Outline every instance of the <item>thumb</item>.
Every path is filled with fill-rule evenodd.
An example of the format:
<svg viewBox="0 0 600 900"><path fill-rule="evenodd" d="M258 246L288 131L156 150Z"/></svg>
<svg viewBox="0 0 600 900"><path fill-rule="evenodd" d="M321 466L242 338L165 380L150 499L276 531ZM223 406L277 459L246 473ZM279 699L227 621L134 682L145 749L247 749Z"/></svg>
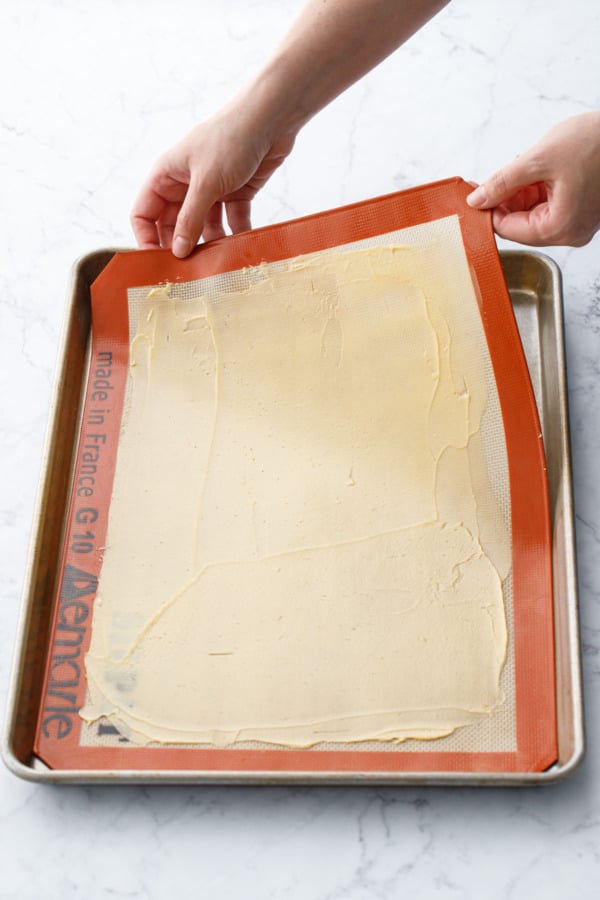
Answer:
<svg viewBox="0 0 600 900"><path fill-rule="evenodd" d="M468 204L474 208L485 209L494 208L508 200L519 190L543 180L543 176L539 167L531 159L528 154L523 154L499 170L475 189L466 199Z"/></svg>
<svg viewBox="0 0 600 900"><path fill-rule="evenodd" d="M207 212L212 204L212 199L207 199L207 193L202 187L200 183L192 179L189 184L187 192L176 221L173 234L172 251L176 257L183 258L189 255L198 242L202 233Z"/></svg>

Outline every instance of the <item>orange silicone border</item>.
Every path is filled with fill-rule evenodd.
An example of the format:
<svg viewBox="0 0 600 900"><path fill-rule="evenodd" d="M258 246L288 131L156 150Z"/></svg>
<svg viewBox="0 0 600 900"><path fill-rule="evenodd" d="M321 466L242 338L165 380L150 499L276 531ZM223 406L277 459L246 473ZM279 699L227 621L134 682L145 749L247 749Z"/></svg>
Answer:
<svg viewBox="0 0 600 900"><path fill-rule="evenodd" d="M169 770L240 773L331 772L383 773L398 772L533 772L546 770L557 758L550 522L544 452L535 400L493 234L490 214L472 210L464 200L471 188L458 177L200 245L188 259L178 260L167 250L117 253L92 285L92 358L68 518L64 551L35 750L51 768L85 770ZM83 658L88 645L95 583L100 570L114 470L128 360L127 289L132 286L185 281L320 250L452 215L458 215L497 383L507 445L512 512L514 624L517 730L517 752L481 753L440 752L429 747L413 752L324 750L86 747L79 744L80 721L77 712L86 697ZM82 498L77 492L82 470L84 448L89 441L92 413L98 406L94 375L107 352L113 356L110 384L111 410L102 423L103 466L94 485L94 549L84 560L73 550L76 535L81 533Z"/></svg>

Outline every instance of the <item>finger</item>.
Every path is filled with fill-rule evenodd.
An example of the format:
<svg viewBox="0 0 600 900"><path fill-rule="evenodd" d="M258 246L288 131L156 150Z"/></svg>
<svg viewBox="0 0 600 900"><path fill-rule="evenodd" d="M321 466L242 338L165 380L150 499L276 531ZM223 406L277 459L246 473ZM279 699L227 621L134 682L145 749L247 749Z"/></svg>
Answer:
<svg viewBox="0 0 600 900"><path fill-rule="evenodd" d="M223 207L221 202L216 202L207 212L202 233L203 240L207 242L220 238L225 237L225 231L223 223Z"/></svg>
<svg viewBox="0 0 600 900"><path fill-rule="evenodd" d="M172 248L174 255L180 258L187 256L198 242L203 230L206 216L214 201L214 197L207 198L206 193L201 184L192 180L189 185L178 216L175 225L172 242Z"/></svg>
<svg viewBox="0 0 600 900"><path fill-rule="evenodd" d="M173 202L166 204L157 223L157 227L161 248L171 248L175 225L179 211L181 207L180 203Z"/></svg>
<svg viewBox="0 0 600 900"><path fill-rule="evenodd" d="M157 222L161 217L167 202L155 191L146 185L137 197L132 210L130 220L138 246L143 249L148 249L160 247L160 237L158 231Z"/></svg>
<svg viewBox="0 0 600 900"><path fill-rule="evenodd" d="M251 204L250 200L231 200L226 203L226 208L227 220L232 233L237 233L251 229Z"/></svg>
<svg viewBox="0 0 600 900"><path fill-rule="evenodd" d="M502 238L531 246L546 246L555 242L554 228L550 220L548 206L544 204L531 209L513 212L500 208L494 209L492 216L494 229L497 235Z"/></svg>
<svg viewBox="0 0 600 900"><path fill-rule="evenodd" d="M165 248L167 249L172 247L174 231L174 225L167 224L163 222L158 222L158 232L161 248Z"/></svg>
<svg viewBox="0 0 600 900"><path fill-rule="evenodd" d="M467 203L476 208L487 209L495 207L507 201L520 190L544 181L544 174L538 161L531 154L526 153L505 166L476 188L467 198Z"/></svg>
<svg viewBox="0 0 600 900"><path fill-rule="evenodd" d="M500 208L493 210L493 222L495 231L500 237L527 245L540 247L557 246L581 247L588 243L598 229L594 227L583 226L580 219L562 211L558 212L545 203L528 212L524 211L515 213L505 212Z"/></svg>

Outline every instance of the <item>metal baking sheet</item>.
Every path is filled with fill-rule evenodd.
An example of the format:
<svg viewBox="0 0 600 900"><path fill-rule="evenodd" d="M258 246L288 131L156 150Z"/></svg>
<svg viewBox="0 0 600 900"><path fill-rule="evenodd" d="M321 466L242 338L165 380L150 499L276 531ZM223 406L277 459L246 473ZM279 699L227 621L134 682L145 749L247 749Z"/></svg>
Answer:
<svg viewBox="0 0 600 900"><path fill-rule="evenodd" d="M89 286L117 251L107 248L84 257L74 267L60 355L25 583L2 747L4 761L15 774L30 780L46 782L225 782L282 783L495 784L536 784L556 781L571 773L583 757L584 743L571 474L560 273L554 261L534 251L502 251L501 260L529 368L545 441L552 522L555 632L555 666L557 686L558 761L542 773L498 773L408 772L332 775L328 773L283 772L279 775L182 771L53 771L35 757L33 750L61 553L62 537L81 407L85 389L91 323Z"/></svg>

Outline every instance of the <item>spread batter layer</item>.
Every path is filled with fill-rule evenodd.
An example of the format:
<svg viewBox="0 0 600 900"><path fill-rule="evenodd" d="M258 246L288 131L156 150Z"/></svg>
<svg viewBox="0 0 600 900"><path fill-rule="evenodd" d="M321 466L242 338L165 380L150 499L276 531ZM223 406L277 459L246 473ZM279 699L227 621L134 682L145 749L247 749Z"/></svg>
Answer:
<svg viewBox="0 0 600 900"><path fill-rule="evenodd" d="M118 455L107 540L86 664L89 698L81 716L90 721L105 716L134 742L230 744L245 740L305 748L316 744L438 738L490 714L502 700L500 678L508 645L502 584L510 569L510 531L496 496L481 427L489 402L486 345L467 266L434 242L426 247L385 246L321 253L258 268L245 275L244 287L183 299L166 287L151 291L142 305L131 344L129 386Z"/></svg>

